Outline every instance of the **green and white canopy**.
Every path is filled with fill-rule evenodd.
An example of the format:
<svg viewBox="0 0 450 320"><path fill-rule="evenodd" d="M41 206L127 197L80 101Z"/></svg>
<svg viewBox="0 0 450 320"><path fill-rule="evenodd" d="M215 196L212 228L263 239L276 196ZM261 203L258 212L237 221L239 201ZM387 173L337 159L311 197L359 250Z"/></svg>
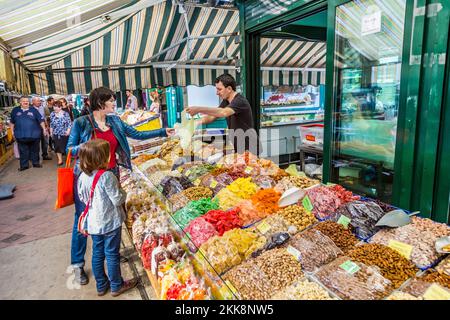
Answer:
<svg viewBox="0 0 450 320"><path fill-rule="evenodd" d="M174 1L155 0L127 1L122 0L96 1L37 0L21 2L6 0L6 6L1 9L0 36L12 50L13 56L29 70L29 84L31 92L42 94L86 93L98 86L106 86L115 91L127 89L147 88L159 85L210 85L218 75L226 72L238 77L234 63L239 57L239 45L237 39L239 28L239 12L233 8L216 8L199 5L184 5L186 15ZM272 40L262 39L262 46L262 62L263 70L261 74L264 84L306 84L311 81L315 84L324 82L325 44L285 40ZM191 41L185 41L190 36Z"/></svg>

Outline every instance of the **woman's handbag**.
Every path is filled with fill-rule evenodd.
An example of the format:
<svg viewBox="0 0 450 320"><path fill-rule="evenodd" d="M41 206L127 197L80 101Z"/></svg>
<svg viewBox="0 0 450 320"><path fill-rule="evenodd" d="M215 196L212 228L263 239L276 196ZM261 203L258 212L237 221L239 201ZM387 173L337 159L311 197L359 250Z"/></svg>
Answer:
<svg viewBox="0 0 450 320"><path fill-rule="evenodd" d="M73 193L74 191L73 187L74 181L74 170L71 166L71 148L69 150L66 161L66 166L63 168L57 168L57 197L55 205L55 210L74 204L74 197Z"/></svg>
<svg viewBox="0 0 450 320"><path fill-rule="evenodd" d="M101 176L106 170L98 170L95 176L92 184L89 198L86 204L86 206L83 212L80 216L78 222L78 231L87 237L88 233L85 227L86 226L86 222L89 210L94 194L95 188Z"/></svg>

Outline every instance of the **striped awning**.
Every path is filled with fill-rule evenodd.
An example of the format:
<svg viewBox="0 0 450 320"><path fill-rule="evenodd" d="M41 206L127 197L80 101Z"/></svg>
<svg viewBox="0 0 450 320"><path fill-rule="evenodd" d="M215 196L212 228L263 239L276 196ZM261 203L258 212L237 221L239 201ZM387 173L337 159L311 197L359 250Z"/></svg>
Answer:
<svg viewBox="0 0 450 320"><path fill-rule="evenodd" d="M50 94L87 93L99 86L106 86L115 91L170 85L204 85L213 83L216 76L227 72L239 78L235 66L235 60L239 58L239 45L234 39L239 30L239 12L230 8L215 8L203 6L186 6L188 30L183 15L172 1L156 0L136 0L121 6L115 1L116 8L111 10L112 22L104 24L92 21L82 24L78 32L68 29L49 37L39 40L19 51L19 60L32 72L29 76L30 90L40 94ZM325 64L325 43L275 39L262 39L262 67L276 67L276 70L264 70L261 75L264 83L288 83L301 84L309 81L322 83L323 72L304 70L310 68L323 68ZM156 4L138 10L143 2ZM188 44L185 40L189 35L194 38ZM296 71L283 68L303 68ZM200 36L214 37L198 39ZM213 36L225 34L225 37Z"/></svg>
<svg viewBox="0 0 450 320"><path fill-rule="evenodd" d="M325 68L326 54L326 42L317 42L301 41L281 39L261 38L261 65L264 67L277 67L284 68L288 67L301 68Z"/></svg>

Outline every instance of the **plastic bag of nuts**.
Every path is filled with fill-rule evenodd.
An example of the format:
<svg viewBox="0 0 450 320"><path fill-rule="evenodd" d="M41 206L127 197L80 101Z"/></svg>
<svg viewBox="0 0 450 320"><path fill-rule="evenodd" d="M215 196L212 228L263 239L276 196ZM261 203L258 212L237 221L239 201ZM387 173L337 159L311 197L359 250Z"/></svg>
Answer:
<svg viewBox="0 0 450 320"><path fill-rule="evenodd" d="M402 287L401 291L408 294L418 298L426 298L428 291L432 285L437 286L437 290L441 291L446 293L447 298L444 296L441 298L434 296L433 299L447 299L450 295L450 276L445 275L441 274L436 271L429 270L423 274L414 278L407 283Z"/></svg>
<svg viewBox="0 0 450 320"><path fill-rule="evenodd" d="M376 300L381 299L389 294L393 289L392 282L381 275L377 267L369 266L363 263L351 260L349 256L341 256L330 263L321 267L314 277L316 278L331 291L344 300Z"/></svg>
<svg viewBox="0 0 450 320"><path fill-rule="evenodd" d="M448 257L444 259L444 260L440 262L436 268L436 269L439 273L444 274L448 276L450 276L450 256L446 256Z"/></svg>
<svg viewBox="0 0 450 320"><path fill-rule="evenodd" d="M300 263L290 254L284 249L274 249L265 252L256 258L247 261L240 265L233 268L224 275L224 278L231 281L244 299L269 299L274 293L283 289L290 285L295 281L304 277L302 272Z"/></svg>
<svg viewBox="0 0 450 320"><path fill-rule="evenodd" d="M288 244L296 249L300 252L300 261L304 270L308 272L313 272L323 265L332 261L343 253L334 243L331 239L317 230L309 229L292 237Z"/></svg>
<svg viewBox="0 0 450 320"><path fill-rule="evenodd" d="M435 248L435 243L438 238L445 236L450 235L450 227L444 224L435 222L431 220L417 217L412 217L412 223L398 228L389 228L383 229L376 233L370 240L371 243L376 243L388 245L392 239L412 246L411 257L411 261L417 266L422 269L426 269L433 265L443 255L438 253Z"/></svg>
<svg viewBox="0 0 450 320"><path fill-rule="evenodd" d="M335 244L338 247L345 253L354 248L358 241L356 237L347 229L344 226L333 221L328 220L328 221L321 222L311 228L319 231L323 234L329 237Z"/></svg>
<svg viewBox="0 0 450 320"><path fill-rule="evenodd" d="M303 279L296 281L291 285L271 297L271 300L337 300L330 296L329 292L316 282L311 281L304 277Z"/></svg>
<svg viewBox="0 0 450 320"><path fill-rule="evenodd" d="M393 249L379 244L362 244L364 245L357 246L347 254L352 260L364 263L368 265L377 267L383 276L391 281L395 289L398 288L408 279L416 275L419 270L412 262L408 260L402 255Z"/></svg>
<svg viewBox="0 0 450 320"><path fill-rule="evenodd" d="M296 187L302 189L308 188L319 184L320 182L319 180L311 179L307 177L299 176L286 176L281 179L276 185L275 190L281 193L283 193L288 189Z"/></svg>
<svg viewBox="0 0 450 320"><path fill-rule="evenodd" d="M375 202L369 201L354 201L341 206L337 210L332 216L333 221L339 221L342 215L350 219L350 223L351 229L360 239L365 240L369 238L382 228L374 226L382 216L383 217L385 213Z"/></svg>
<svg viewBox="0 0 450 320"><path fill-rule="evenodd" d="M292 205L278 211L277 214L281 216L291 225L297 228L297 232L301 231L313 224L317 222L317 220L312 213L308 212L307 210L300 206L296 205Z"/></svg>

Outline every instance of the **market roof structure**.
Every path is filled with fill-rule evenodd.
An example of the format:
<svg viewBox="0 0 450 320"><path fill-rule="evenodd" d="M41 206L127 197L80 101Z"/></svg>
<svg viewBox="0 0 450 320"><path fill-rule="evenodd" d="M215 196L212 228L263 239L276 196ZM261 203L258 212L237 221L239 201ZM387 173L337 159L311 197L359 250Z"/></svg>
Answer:
<svg viewBox="0 0 450 320"><path fill-rule="evenodd" d="M19 2L7 0L0 12L5 19L0 20L0 35L16 60L16 67L21 74L24 68L30 73L30 91L42 94L86 93L98 86L107 86L115 91L153 87L157 85L204 85L213 83L216 76L226 71L236 76L235 62L239 59L239 12L233 6L211 7L207 1L123 0L95 1L44 0ZM290 40L262 39L263 84L301 84L313 79L315 83L324 83L325 44ZM311 68L310 72L299 72L298 65Z"/></svg>

